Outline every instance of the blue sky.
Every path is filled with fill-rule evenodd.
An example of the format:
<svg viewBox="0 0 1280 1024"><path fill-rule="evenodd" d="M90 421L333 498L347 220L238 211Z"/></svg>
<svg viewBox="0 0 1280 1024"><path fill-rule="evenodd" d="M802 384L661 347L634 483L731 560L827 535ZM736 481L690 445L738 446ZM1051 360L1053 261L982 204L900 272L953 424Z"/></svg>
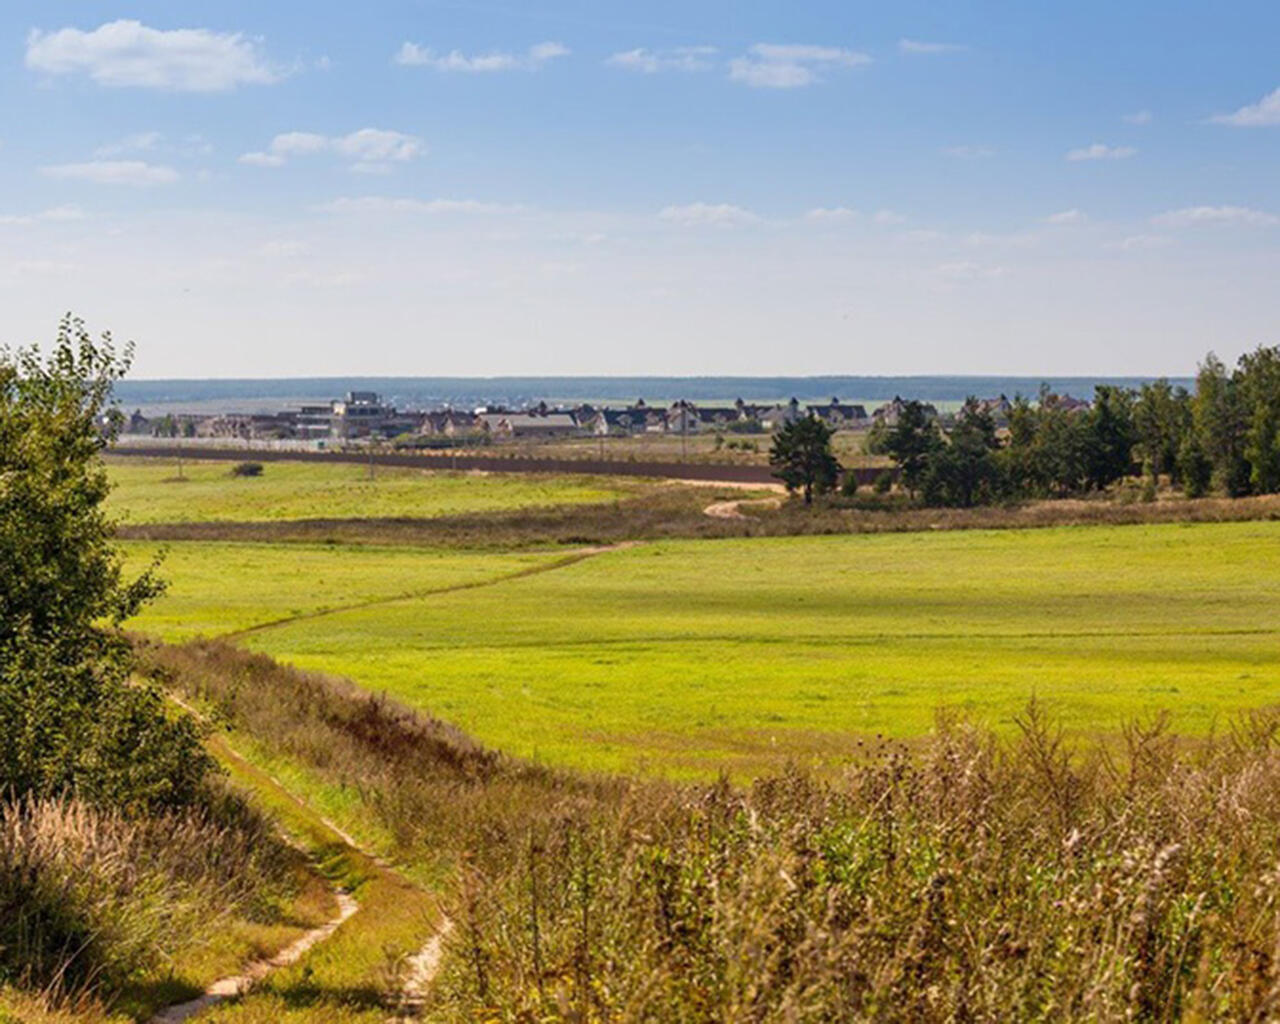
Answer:
<svg viewBox="0 0 1280 1024"><path fill-rule="evenodd" d="M1229 359L1259 343L1280 343L1280 5L1269 3L556 2L62 3L6 3L0 17L0 295L7 313L0 339L15 344L45 337L64 308L138 342L138 376L274 376L295 374L698 373L1187 373L1210 347Z"/></svg>

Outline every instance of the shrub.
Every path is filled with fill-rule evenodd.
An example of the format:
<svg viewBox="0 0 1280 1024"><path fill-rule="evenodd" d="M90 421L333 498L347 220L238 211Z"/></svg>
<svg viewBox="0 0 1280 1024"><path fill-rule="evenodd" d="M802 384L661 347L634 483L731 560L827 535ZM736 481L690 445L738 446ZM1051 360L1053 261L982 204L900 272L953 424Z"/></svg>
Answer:
<svg viewBox="0 0 1280 1024"><path fill-rule="evenodd" d="M113 527L101 509L109 484L98 453L106 442L99 425L113 386L129 366L129 352L118 356L108 336L95 344L79 321L68 318L61 323L53 351L46 359L36 349L0 353L0 738L0 794L43 797L76 793L130 808L182 806L194 800L210 763L189 720L170 721L156 692L131 685L132 656L119 631L120 624L163 589L153 566L134 581L124 581L120 555L112 545Z"/></svg>
<svg viewBox="0 0 1280 1024"><path fill-rule="evenodd" d="M895 473L889 469L885 469L878 474L875 479L873 484L873 488L876 494L882 495L887 494L891 491L895 481Z"/></svg>
<svg viewBox="0 0 1280 1024"><path fill-rule="evenodd" d="M231 470L231 475L237 477L258 477L262 475L264 468L261 462L242 462L235 465Z"/></svg>

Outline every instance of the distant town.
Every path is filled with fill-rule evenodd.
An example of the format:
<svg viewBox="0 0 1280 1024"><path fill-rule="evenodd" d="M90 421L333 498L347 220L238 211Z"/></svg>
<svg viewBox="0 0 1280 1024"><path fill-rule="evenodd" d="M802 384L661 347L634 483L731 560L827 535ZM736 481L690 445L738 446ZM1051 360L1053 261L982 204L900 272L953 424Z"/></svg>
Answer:
<svg viewBox="0 0 1280 1024"><path fill-rule="evenodd" d="M642 399L618 408L591 404L551 405L544 401L518 408L483 406L469 410L447 408L431 410L399 409L375 391L356 390L326 403L307 404L277 412L168 413L150 417L137 410L120 421L122 434L136 438L203 439L308 443L316 446L353 441L392 441L407 446L445 442L490 442L505 439L549 439L573 437L626 437L639 435L768 434L799 418L813 416L835 430L868 429L877 423L894 426L905 403L897 397L872 409L833 397L828 402L802 403L795 398L777 403L749 403L739 399L728 405L701 404L686 400L650 405ZM980 403L1000 425L1006 421L1011 402L1003 395ZM1060 408L1088 409L1090 402L1064 395L1055 397ZM940 415L934 404L924 404L929 416Z"/></svg>

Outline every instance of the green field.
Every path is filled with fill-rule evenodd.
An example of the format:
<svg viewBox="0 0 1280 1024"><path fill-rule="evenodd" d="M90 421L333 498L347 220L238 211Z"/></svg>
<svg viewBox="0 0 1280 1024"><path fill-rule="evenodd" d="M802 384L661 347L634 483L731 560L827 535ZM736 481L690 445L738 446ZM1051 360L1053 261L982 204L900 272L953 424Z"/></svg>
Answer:
<svg viewBox="0 0 1280 1024"><path fill-rule="evenodd" d="M634 486L593 477L470 473L379 467L371 481L367 467L349 463L267 462L261 477L235 477L230 474L235 462L185 460L179 480L176 460L128 458L108 459L109 474L114 488L106 505L109 513L129 524L287 520L319 518L415 518L610 501L634 492Z"/></svg>
<svg viewBox="0 0 1280 1024"><path fill-rule="evenodd" d="M829 760L850 749L854 735L909 737L929 729L938 708L958 708L1000 726L1036 693L1075 731L1108 730L1132 715L1167 707L1181 730L1202 733L1227 714L1280 699L1280 524L1266 522L650 543L482 587L376 604L261 630L244 642L294 664L349 676L449 719L488 743L521 755L586 767L706 773L724 766L746 771L788 757ZM278 594L304 593L310 576L335 580L334 594L314 595L318 603L407 591L458 575L501 577L527 565L511 556L239 546L242 569L225 573L229 555L176 544L169 572L180 583L139 625L179 635L188 623L247 622L270 613ZM233 597L252 577L255 606L242 609ZM204 567L197 586L181 582L189 564Z"/></svg>
<svg viewBox="0 0 1280 1024"><path fill-rule="evenodd" d="M160 573L169 585L165 596L130 623L130 627L172 642L223 635L319 611L493 581L556 561L555 556L531 554L476 554L455 551L297 544L281 545L209 542L175 544L164 547L149 543L124 542L127 570L137 573L159 552L164 552Z"/></svg>

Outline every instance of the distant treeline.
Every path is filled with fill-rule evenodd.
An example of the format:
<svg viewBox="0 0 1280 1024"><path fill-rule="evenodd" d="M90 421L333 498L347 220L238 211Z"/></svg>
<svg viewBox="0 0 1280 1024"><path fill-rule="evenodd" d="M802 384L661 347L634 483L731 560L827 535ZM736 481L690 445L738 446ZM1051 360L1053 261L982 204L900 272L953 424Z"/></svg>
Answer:
<svg viewBox="0 0 1280 1024"><path fill-rule="evenodd" d="M128 408L200 404L200 408L243 408L257 400L272 405L282 402L315 400L353 390L373 390L398 407L431 408L448 405L458 409L491 404L522 406L544 399L550 402L633 402L641 395L655 402L683 397L700 402L786 401L794 395L803 401L825 400L836 394L854 401L881 402L899 395L911 395L927 402L959 403L967 394L989 395L1033 392L1044 380L1054 392L1089 397L1098 384L1137 388L1151 377L1048 377L931 375L886 377L880 376L833 375L762 377L734 376L672 377L330 377L278 379L172 380L126 380L118 383L115 396Z"/></svg>
<svg viewBox="0 0 1280 1024"><path fill-rule="evenodd" d="M1203 361L1191 389L1160 379L1135 388L1100 384L1089 407L1067 400L1044 386L1035 402L1019 396L1003 410L971 397L947 428L921 400L905 402L894 424L874 427L869 446L895 460L903 486L927 505L963 507L1023 498L1060 497L1101 490L1127 477L1144 476L1143 497L1153 500L1161 477L1194 498L1214 491L1231 497L1280 492L1280 347L1259 347L1230 370L1212 353Z"/></svg>

